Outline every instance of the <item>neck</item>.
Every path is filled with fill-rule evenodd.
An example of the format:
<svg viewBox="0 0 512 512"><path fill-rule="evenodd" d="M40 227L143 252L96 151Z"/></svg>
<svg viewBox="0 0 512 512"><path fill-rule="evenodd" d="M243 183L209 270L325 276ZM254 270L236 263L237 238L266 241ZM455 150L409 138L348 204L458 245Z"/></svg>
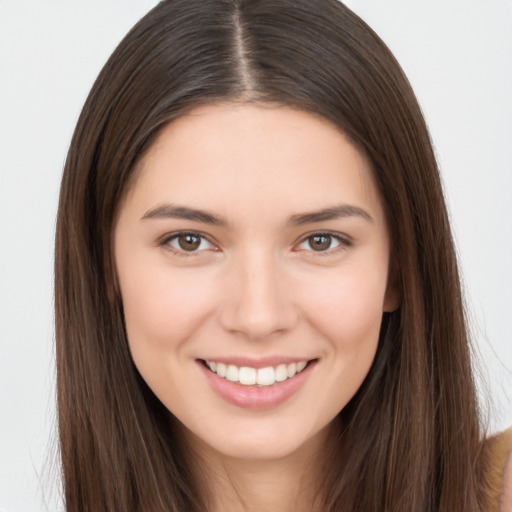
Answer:
<svg viewBox="0 0 512 512"><path fill-rule="evenodd" d="M195 442L193 449L196 462L194 472L199 489L208 489L207 497L208 509L214 512L279 512L310 512L315 509L315 502L321 490L319 475L322 474L324 457L329 436L328 429L326 429L292 453L279 459L250 460L227 457L210 449L199 448Z"/></svg>
<svg viewBox="0 0 512 512"><path fill-rule="evenodd" d="M212 480L213 511L219 512L229 510L235 512L301 512L311 509L316 489L316 483L313 479L314 471L308 471L303 460L294 465L288 460L258 461L247 461L232 460L224 461L221 467L217 469Z"/></svg>

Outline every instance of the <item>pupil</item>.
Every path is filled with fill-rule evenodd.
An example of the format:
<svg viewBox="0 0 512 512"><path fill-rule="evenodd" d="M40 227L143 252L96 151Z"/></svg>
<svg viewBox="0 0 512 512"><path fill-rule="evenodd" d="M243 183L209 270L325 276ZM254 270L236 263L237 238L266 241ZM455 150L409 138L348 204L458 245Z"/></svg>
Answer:
<svg viewBox="0 0 512 512"><path fill-rule="evenodd" d="M181 235L178 240L180 248L186 251L190 251L194 250L198 248L200 244L200 237L190 234Z"/></svg>
<svg viewBox="0 0 512 512"><path fill-rule="evenodd" d="M318 251L326 250L330 248L331 242L331 237L328 235L315 235L310 238L310 245L313 250Z"/></svg>

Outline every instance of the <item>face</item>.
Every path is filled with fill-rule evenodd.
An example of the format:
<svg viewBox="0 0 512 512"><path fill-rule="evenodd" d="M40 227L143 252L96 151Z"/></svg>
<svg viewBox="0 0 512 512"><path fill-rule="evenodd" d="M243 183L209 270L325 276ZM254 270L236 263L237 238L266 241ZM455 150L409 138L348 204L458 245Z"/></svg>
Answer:
<svg viewBox="0 0 512 512"><path fill-rule="evenodd" d="M394 309L394 293L388 288L389 240L383 208L366 159L336 127L316 116L283 107L224 104L200 108L165 127L140 164L137 179L122 202L115 228L115 256L130 349L138 370L154 393L184 426L187 434L205 449L231 458L264 459L285 457L322 438L334 418L355 394L368 372L375 355L383 311Z"/></svg>

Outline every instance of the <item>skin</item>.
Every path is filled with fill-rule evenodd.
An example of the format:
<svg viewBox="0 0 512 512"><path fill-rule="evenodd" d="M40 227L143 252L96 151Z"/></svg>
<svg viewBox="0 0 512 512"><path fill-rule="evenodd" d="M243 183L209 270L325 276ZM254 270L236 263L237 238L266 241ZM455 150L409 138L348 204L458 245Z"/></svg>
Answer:
<svg viewBox="0 0 512 512"><path fill-rule="evenodd" d="M508 512L512 511L512 452L509 452L507 456L507 461L504 472L504 483L503 490L501 498L501 512Z"/></svg>
<svg viewBox="0 0 512 512"><path fill-rule="evenodd" d="M217 499L211 509L248 510L299 510L312 501L315 468L323 459L333 421L361 385L374 359L383 312L397 308L396 294L388 284L390 249L385 214L366 159L336 127L319 117L283 106L226 104L202 107L166 126L138 166L137 177L120 206L115 232L115 257L131 353L138 370L154 393L181 422L185 437L212 476L209 485ZM211 388L200 360L235 357L293 357L315 362L300 388L281 405L262 410L253 410L228 403ZM153 214L165 204L206 211L224 222L216 223ZM304 219L302 225L292 221L295 216L341 205L356 207L366 215L352 214L326 220ZM198 249L183 251L175 234L185 231L202 236ZM314 234L327 234L327 248L312 245Z"/></svg>

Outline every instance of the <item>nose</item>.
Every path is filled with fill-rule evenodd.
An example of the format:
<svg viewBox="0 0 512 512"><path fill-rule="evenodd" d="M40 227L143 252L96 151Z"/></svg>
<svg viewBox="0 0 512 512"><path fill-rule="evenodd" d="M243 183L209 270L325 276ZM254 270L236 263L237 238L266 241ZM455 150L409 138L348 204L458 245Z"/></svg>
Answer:
<svg viewBox="0 0 512 512"><path fill-rule="evenodd" d="M223 287L225 292L220 319L223 328L232 333L241 335L250 340L261 340L271 337L275 334L286 332L293 328L298 320L298 309L294 303L293 292L288 284L282 267L274 256L257 249L249 254L240 255L232 264Z"/></svg>

